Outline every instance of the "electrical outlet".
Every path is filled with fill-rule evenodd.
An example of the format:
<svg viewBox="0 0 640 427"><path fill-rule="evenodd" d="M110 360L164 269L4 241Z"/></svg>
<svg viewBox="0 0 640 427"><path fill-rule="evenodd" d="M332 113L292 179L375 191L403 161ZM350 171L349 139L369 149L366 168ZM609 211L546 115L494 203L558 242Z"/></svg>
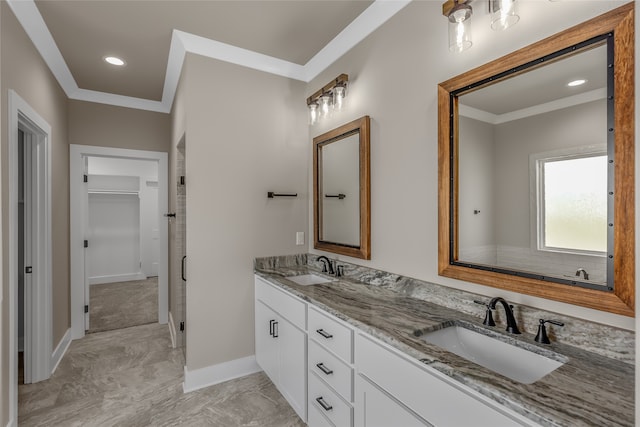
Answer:
<svg viewBox="0 0 640 427"><path fill-rule="evenodd" d="M304 245L304 232L296 232L296 245Z"/></svg>

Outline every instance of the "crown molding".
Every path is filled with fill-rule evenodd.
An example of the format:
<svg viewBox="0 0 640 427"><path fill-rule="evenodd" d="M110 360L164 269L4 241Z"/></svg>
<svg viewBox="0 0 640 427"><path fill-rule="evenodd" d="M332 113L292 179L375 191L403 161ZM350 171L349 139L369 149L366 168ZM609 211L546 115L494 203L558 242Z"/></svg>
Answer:
<svg viewBox="0 0 640 427"><path fill-rule="evenodd" d="M597 89L548 102L534 106L502 114L495 114L479 109L465 105L459 103L459 115L491 124L496 125L558 110L606 98L607 96L607 87Z"/></svg>
<svg viewBox="0 0 640 427"><path fill-rule="evenodd" d="M161 101L150 100L79 88L33 0L5 0L68 97L72 99L137 109L166 113L171 111L185 57L188 52L300 81L309 82L389 19L411 2L411 0L376 0L331 41L304 65L297 64L178 30L173 30L162 97Z"/></svg>

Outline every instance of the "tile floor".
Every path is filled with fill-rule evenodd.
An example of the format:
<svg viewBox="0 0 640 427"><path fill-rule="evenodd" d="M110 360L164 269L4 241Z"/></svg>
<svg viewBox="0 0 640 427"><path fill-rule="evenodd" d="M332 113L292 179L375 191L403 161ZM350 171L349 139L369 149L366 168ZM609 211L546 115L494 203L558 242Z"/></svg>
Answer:
<svg viewBox="0 0 640 427"><path fill-rule="evenodd" d="M73 341L55 373L49 380L39 383L19 386L19 426L177 426L221 426L300 427L305 426L266 376L262 372L185 394L182 389L184 359L181 349L172 349L167 325L151 324L124 329L90 334L79 340Z"/></svg>
<svg viewBox="0 0 640 427"><path fill-rule="evenodd" d="M90 285L90 333L126 328L139 325L158 322L158 277L151 277L145 280Z"/></svg>

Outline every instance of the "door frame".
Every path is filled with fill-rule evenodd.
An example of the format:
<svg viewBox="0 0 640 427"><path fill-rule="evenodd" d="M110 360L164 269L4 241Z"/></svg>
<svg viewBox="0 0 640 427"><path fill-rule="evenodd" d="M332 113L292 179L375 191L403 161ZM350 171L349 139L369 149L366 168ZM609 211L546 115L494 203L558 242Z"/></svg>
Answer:
<svg viewBox="0 0 640 427"><path fill-rule="evenodd" d="M25 292L25 305L29 306L30 319L24 319L31 323L31 328L25 327L25 343L29 341L31 352L31 380L35 382L44 380L50 377L52 364L52 294L51 179L51 126L23 99L14 90L8 90L8 132L9 148L8 152L9 200L8 220L9 226L9 297L11 301L9 311L9 366L10 398L9 419L17 421L18 400L17 365L18 348L17 343L18 321L18 273L17 269L18 243L18 127L23 128L37 137L34 142L36 149L34 173L36 180L36 218L33 222L38 231L35 237L39 240L33 249L37 252L34 268L32 299L27 301Z"/></svg>
<svg viewBox="0 0 640 427"><path fill-rule="evenodd" d="M77 339L85 336L85 317L84 308L86 295L85 284L85 267L84 232L88 214L82 206L82 192L87 190L83 183L84 166L84 157L103 157L158 161L158 216L168 211L168 153L162 152L70 144L70 268L71 290L71 329L72 339ZM159 233L160 255L158 273L158 322L165 325L168 320L168 226L162 226L162 216L159 220Z"/></svg>

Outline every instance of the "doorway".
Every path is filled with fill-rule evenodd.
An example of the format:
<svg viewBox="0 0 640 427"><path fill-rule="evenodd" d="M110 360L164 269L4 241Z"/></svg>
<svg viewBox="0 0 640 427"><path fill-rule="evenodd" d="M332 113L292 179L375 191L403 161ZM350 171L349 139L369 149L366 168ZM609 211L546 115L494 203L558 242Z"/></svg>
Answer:
<svg viewBox="0 0 640 427"><path fill-rule="evenodd" d="M168 310L168 231L165 223L159 219L168 207L167 153L147 151L76 145L70 147L70 174L71 308L72 338L77 339L83 337L90 324L92 283L125 282L146 278L145 270L157 275L157 322L167 324ZM105 245L123 243L105 241L105 227L110 219L103 209L113 207L115 201L119 210L129 212L121 224L114 225L128 231L119 237L126 239L137 239L140 243L128 259L124 258L117 263L105 264L100 258L100 252L114 254L114 248L108 249ZM143 161L156 167L157 177L142 173L134 177L130 172L109 178L98 169L90 170L91 160L101 164ZM149 206L140 203L140 195L145 192L155 195L156 205L153 224L154 230L143 230L135 218ZM151 255L142 257L142 243L140 239L143 234L149 239L156 241L156 261L152 260L153 250L148 251ZM91 217L91 211L101 213ZM96 225L103 235L96 231ZM133 261L135 265L125 265ZM94 207L90 205L93 198Z"/></svg>
<svg viewBox="0 0 640 427"><path fill-rule="evenodd" d="M87 156L87 194L88 198L87 225L85 229L85 267L88 280L86 288L88 303L88 323L84 329L90 333L118 329L158 322L159 223L160 217L158 202L158 161L94 156Z"/></svg>
<svg viewBox="0 0 640 427"><path fill-rule="evenodd" d="M10 375L10 419L17 419L18 359L23 360L23 383L33 383L48 379L57 360L52 348L52 324L51 209L51 175L50 152L51 126L13 90L8 92L9 121L9 297L11 301L9 317Z"/></svg>

